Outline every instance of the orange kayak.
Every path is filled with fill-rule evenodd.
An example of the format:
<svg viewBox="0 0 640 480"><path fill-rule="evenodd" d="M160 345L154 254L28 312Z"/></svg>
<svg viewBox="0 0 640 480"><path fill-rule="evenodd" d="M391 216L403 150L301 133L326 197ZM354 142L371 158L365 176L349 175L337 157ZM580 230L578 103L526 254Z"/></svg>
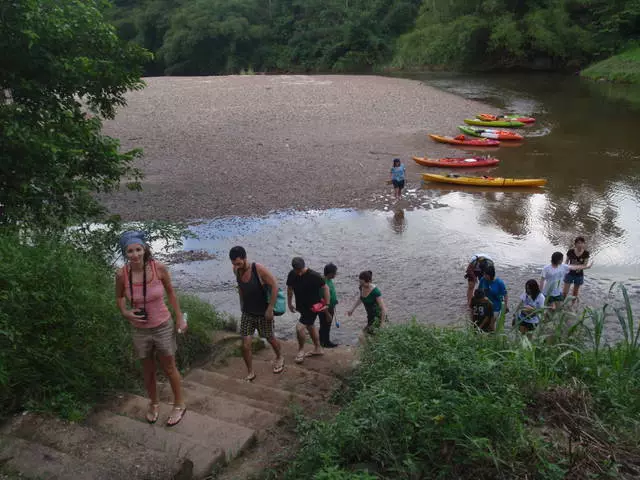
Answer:
<svg viewBox="0 0 640 480"><path fill-rule="evenodd" d="M415 157L414 155L413 160L420 165L432 167L453 168L466 168L485 167L497 165L500 161L498 159L489 157L457 157L437 158Z"/></svg>
<svg viewBox="0 0 640 480"><path fill-rule="evenodd" d="M528 124L533 123L537 120L533 117L524 116L516 114L510 115L502 115L482 114L478 114L477 118L484 121L500 121L502 120L517 121Z"/></svg>
<svg viewBox="0 0 640 480"><path fill-rule="evenodd" d="M459 135L456 137L444 136L429 134L429 137L436 142L450 144L454 145L475 146L482 147L497 146L501 145L499 141L490 139L482 138L469 139L463 135Z"/></svg>

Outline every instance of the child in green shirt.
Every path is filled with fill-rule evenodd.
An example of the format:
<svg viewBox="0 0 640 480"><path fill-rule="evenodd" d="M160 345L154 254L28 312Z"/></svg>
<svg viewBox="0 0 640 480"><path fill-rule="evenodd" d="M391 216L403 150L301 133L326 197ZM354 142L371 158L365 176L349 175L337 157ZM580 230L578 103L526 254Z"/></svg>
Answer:
<svg viewBox="0 0 640 480"><path fill-rule="evenodd" d="M335 308L338 303L337 295L333 281L337 273L337 267L333 263L329 263L324 268L324 276L325 282L329 289L330 295L330 299L328 307L326 310L319 313L320 326L319 335L322 347L327 348L333 348L339 346L330 340L330 332L332 323L335 316Z"/></svg>

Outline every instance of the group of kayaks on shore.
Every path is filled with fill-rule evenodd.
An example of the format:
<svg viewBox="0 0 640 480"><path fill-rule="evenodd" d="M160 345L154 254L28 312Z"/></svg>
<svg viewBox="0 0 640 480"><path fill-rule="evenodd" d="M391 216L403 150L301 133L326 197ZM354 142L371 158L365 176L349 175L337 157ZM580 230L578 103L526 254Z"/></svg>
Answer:
<svg viewBox="0 0 640 480"><path fill-rule="evenodd" d="M459 146L478 147L490 147L499 146L501 141L514 142L522 141L524 137L515 131L501 129L504 128L518 128L535 122L535 118L522 115L504 115L478 114L476 118L463 120L467 124L458 127L463 134L455 137L428 134L433 141ZM531 179L525 178L521 179L481 176L483 177L473 177L457 175L439 175L422 173L423 180L441 183L497 187L541 187L547 183L546 179L535 178ZM492 157L470 156L472 157L455 157L439 158L413 157L414 161L420 165L429 167L450 168L460 168L491 167L499 164L499 159ZM470 139L466 135L476 137Z"/></svg>

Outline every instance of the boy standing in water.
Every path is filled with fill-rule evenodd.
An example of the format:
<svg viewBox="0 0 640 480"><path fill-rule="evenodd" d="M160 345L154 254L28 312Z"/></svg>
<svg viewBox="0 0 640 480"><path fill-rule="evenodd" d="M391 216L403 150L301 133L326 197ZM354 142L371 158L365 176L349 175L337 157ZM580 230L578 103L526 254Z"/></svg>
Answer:
<svg viewBox="0 0 640 480"><path fill-rule="evenodd" d="M401 164L400 158L393 159L393 165L391 169L391 180L394 188L395 198L400 199L402 194L402 190L405 185L405 166Z"/></svg>
<svg viewBox="0 0 640 480"><path fill-rule="evenodd" d="M585 241L584 237L580 236L574 240L574 248L568 250L566 257L566 263L570 265L586 265L590 257L590 253L585 248ZM574 304L578 298L579 290L584 281L584 274L583 270L574 270L576 271L571 271L565 275L564 280L563 296L566 298L570 289L572 283L573 285L573 289L572 296L574 297L573 302Z"/></svg>
<svg viewBox="0 0 640 480"><path fill-rule="evenodd" d="M476 289L470 305L471 307L471 319L474 325L478 327L481 330L487 332L491 331L491 326L493 318L493 306L491 302L487 297L484 289Z"/></svg>
<svg viewBox="0 0 640 480"><path fill-rule="evenodd" d="M551 310L556 310L557 308L564 299L560 286L564 278L569 272L591 268L591 264L585 265L571 265L563 264L564 255L560 252L553 252L551 259L551 264L543 267L540 283L540 289L546 298Z"/></svg>
<svg viewBox="0 0 640 480"><path fill-rule="evenodd" d="M319 313L320 327L319 331L320 343L323 348L334 348L339 345L330 341L330 332L332 323L335 317L335 308L338 303L337 295L333 281L337 273L337 267L333 263L329 263L324 268L324 277L326 286L329 288L329 302L327 310L323 311Z"/></svg>

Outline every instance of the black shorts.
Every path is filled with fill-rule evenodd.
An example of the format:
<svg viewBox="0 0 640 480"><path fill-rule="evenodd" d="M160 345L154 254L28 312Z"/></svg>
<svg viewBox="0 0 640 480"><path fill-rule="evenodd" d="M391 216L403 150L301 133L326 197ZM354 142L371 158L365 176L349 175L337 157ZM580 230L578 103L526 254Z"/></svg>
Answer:
<svg viewBox="0 0 640 480"><path fill-rule="evenodd" d="M528 332L529 331L532 331L536 329L538 324L526 322L522 321L519 325L526 328Z"/></svg>
<svg viewBox="0 0 640 480"><path fill-rule="evenodd" d="M299 322L302 324L306 326L313 326L318 315L318 313L315 313L309 310L310 311L307 311L301 312L301 317L300 315Z"/></svg>
<svg viewBox="0 0 640 480"><path fill-rule="evenodd" d="M394 188L403 189L405 185L405 181L403 180L397 181L399 180L392 180L392 185L393 183Z"/></svg>

